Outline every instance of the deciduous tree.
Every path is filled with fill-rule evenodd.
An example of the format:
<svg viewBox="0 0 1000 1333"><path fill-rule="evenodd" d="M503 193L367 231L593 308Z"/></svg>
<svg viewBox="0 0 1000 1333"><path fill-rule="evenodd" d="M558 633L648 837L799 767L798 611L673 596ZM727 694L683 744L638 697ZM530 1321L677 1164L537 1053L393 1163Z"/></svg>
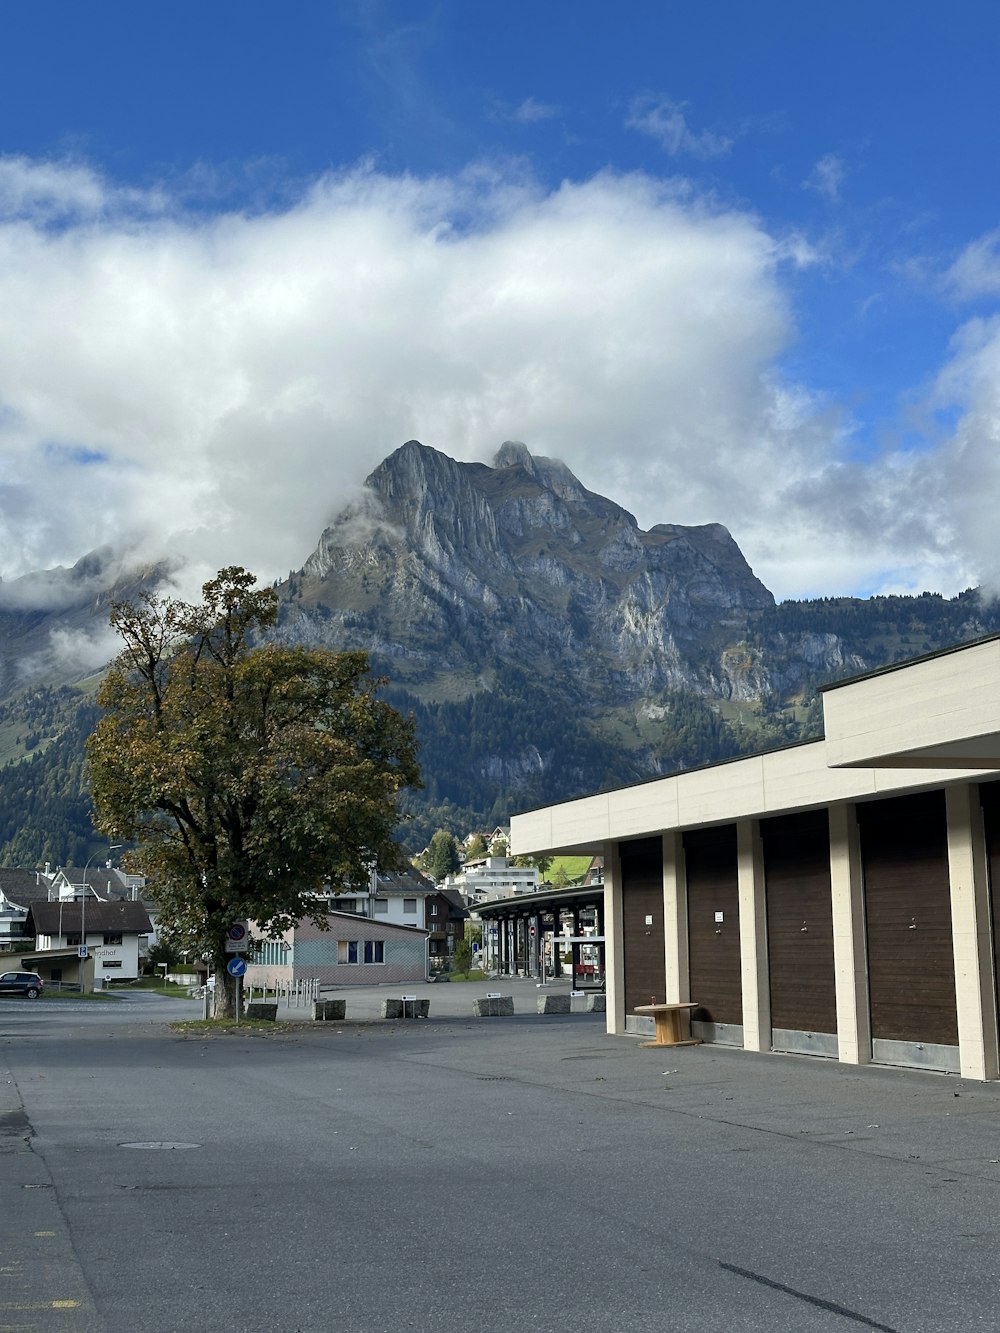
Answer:
<svg viewBox="0 0 1000 1333"><path fill-rule="evenodd" d="M105 711L87 743L97 824L110 839L135 843L130 864L149 877L167 933L206 953L216 970L216 1015L234 1015L239 987L225 972L227 928L237 920L252 919L271 939L305 916L325 926L327 909L316 895L326 881L336 886L367 882L372 864L396 864L397 793L419 783L413 725L378 697L366 654L284 646L259 639L277 618L277 595L240 567L230 567L205 584L200 605L146 595L138 604L114 603L110 618L125 644L97 698Z"/></svg>
<svg viewBox="0 0 1000 1333"><path fill-rule="evenodd" d="M436 883L440 883L449 875L457 872L461 864L457 840L454 836L445 830L439 828L432 837L423 859L423 871Z"/></svg>

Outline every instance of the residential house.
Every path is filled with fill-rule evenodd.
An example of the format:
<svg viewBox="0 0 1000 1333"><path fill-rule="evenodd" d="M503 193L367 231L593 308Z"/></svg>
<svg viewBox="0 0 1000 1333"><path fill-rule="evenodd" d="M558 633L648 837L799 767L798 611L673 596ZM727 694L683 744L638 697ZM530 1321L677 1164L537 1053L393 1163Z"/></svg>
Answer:
<svg viewBox="0 0 1000 1333"><path fill-rule="evenodd" d="M245 985L273 987L315 978L324 987L409 983L426 980L428 972L428 933L422 929L355 912L341 912L330 907L327 914L328 929L322 929L308 919L302 920L276 940L261 941L254 948L244 980Z"/></svg>
<svg viewBox="0 0 1000 1333"><path fill-rule="evenodd" d="M35 901L46 901L50 893L50 883L42 871L13 868L0 868L0 951L8 952L32 943L32 938L27 932L27 921L29 906Z"/></svg>
<svg viewBox="0 0 1000 1333"><path fill-rule="evenodd" d="M413 867L397 872L378 872L364 888L328 893L331 910L371 917L383 921L423 929L428 929L427 903L436 893L434 882Z"/></svg>
<svg viewBox="0 0 1000 1333"><path fill-rule="evenodd" d="M432 968L443 963L454 954L456 945L465 936L465 924L469 914L461 894L454 890L439 889L424 901L427 916L428 946Z"/></svg>
<svg viewBox="0 0 1000 1333"><path fill-rule="evenodd" d="M140 973L140 958L152 929L148 914L142 903L130 900L108 901L69 898L52 901L35 901L29 907L26 930L35 941L35 953L40 954L54 950L65 950L86 946L94 962L94 984L137 979ZM48 974L53 981L62 981L62 964L53 962Z"/></svg>

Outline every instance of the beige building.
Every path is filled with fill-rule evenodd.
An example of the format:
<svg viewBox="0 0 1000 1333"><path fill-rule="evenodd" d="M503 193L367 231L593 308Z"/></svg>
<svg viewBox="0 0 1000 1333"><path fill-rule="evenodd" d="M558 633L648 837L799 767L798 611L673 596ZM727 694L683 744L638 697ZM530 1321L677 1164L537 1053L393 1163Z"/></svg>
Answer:
<svg viewBox="0 0 1000 1333"><path fill-rule="evenodd" d="M643 1004L691 1002L693 1035L754 1050L809 1052L856 1064L872 1061L948 1070L976 1079L998 1078L1000 904L994 907L992 885L1000 885L1000 635L828 687L823 695L826 738L528 812L512 820L512 852L604 855L608 1031L618 1033L651 1031L652 1020L634 1013Z"/></svg>

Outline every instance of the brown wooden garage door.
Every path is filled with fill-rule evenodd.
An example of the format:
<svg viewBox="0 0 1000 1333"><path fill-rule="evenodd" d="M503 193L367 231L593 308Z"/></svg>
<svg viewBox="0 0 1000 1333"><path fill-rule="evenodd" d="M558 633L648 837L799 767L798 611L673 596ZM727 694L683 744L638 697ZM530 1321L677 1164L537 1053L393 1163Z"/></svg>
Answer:
<svg viewBox="0 0 1000 1333"><path fill-rule="evenodd" d="M760 826L764 857L771 1016L773 1029L829 1034L837 1032L828 815L824 810L762 821Z"/></svg>
<svg viewBox="0 0 1000 1333"><path fill-rule="evenodd" d="M955 1046L958 1040L944 792L939 791L858 805L864 882L872 1031L873 1038Z"/></svg>
<svg viewBox="0 0 1000 1333"><path fill-rule="evenodd" d="M1000 962L1000 781L980 785L979 790L983 813L989 873L992 930L995 1003L1000 1014L1000 980L997 975Z"/></svg>
<svg viewBox="0 0 1000 1333"><path fill-rule="evenodd" d="M666 1002L665 946L663 900L662 840L658 837L620 844L623 923L624 982L626 1015L631 1015L637 1006Z"/></svg>
<svg viewBox="0 0 1000 1333"><path fill-rule="evenodd" d="M687 883L690 979L690 996L700 1007L691 1014L694 1021L743 1024L736 827L729 825L717 828L691 831L683 834Z"/></svg>

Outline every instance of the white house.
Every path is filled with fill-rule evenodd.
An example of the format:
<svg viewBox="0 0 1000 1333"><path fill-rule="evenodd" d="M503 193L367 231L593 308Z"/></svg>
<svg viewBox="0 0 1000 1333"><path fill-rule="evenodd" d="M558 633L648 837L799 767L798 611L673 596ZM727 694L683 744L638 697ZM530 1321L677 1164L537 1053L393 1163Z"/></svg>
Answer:
<svg viewBox="0 0 1000 1333"><path fill-rule="evenodd" d="M516 866L509 858L500 856L489 856L466 864L461 871L447 877L442 886L445 890L457 891L470 908L483 901L510 897L515 895L536 892L539 887L538 869L533 866Z"/></svg>
<svg viewBox="0 0 1000 1333"><path fill-rule="evenodd" d="M330 909L339 913L351 913L372 918L385 923L431 930L433 923L429 920L428 901L433 899L438 890L433 882L414 868L398 872L378 872L364 889L330 892Z"/></svg>
<svg viewBox="0 0 1000 1333"><path fill-rule="evenodd" d="M94 963L94 983L137 979L140 971L140 955L144 952L151 929L150 919L142 903L128 900L110 902L66 899L50 902L33 902L29 908L27 930L35 939L35 950L40 953L86 945Z"/></svg>

